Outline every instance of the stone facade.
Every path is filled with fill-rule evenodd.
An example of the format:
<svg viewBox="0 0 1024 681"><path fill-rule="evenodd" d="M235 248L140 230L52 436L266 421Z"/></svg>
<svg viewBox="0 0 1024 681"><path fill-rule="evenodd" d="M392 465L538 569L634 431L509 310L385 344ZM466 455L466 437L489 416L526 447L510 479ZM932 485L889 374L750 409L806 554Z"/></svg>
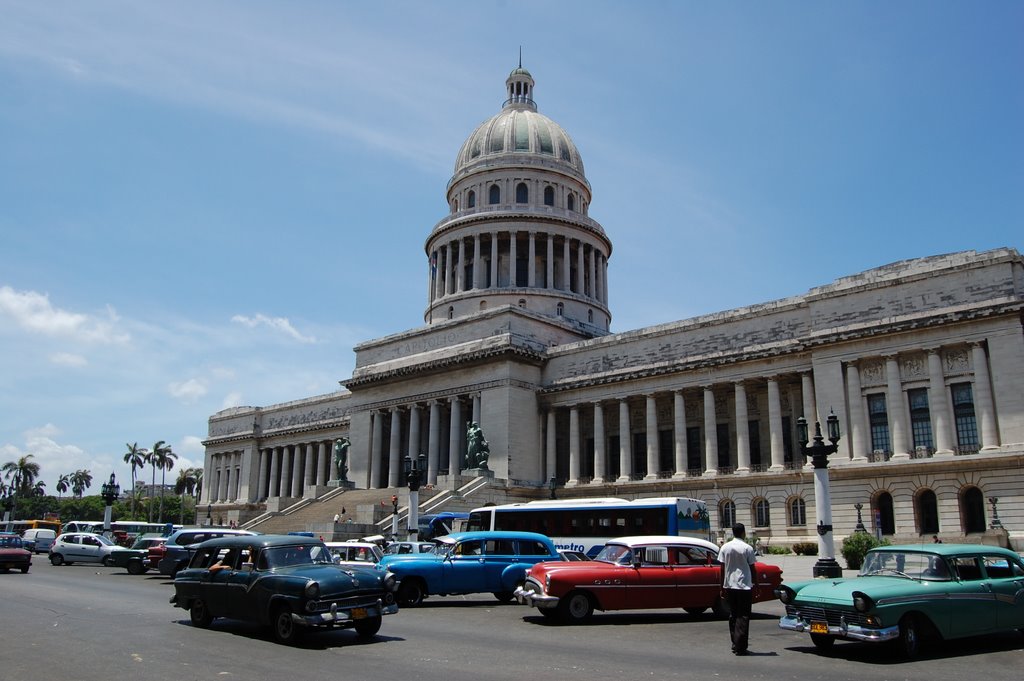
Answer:
<svg viewBox="0 0 1024 681"><path fill-rule="evenodd" d="M349 479L359 488L399 487L405 456L426 457L428 485L450 485L464 469L466 423L479 422L490 444L493 488L514 497L542 493L553 478L563 496L694 496L708 502L715 530L740 520L766 542L814 541L814 478L797 441L797 418L823 422L831 411L839 417L842 436L831 462L833 521L840 537L854 530L860 503L863 523L899 538L986 538L997 517L1015 539L1024 517L1019 471L1024 460L1024 259L1012 248L934 256L898 262L843 278L799 296L611 335L607 272L612 243L599 224L585 214L591 197L577 149L558 126L535 111L532 76L517 68L506 82L508 98L501 112L474 131L460 152L448 193L451 214L435 225L424 247L428 258L426 326L359 344L353 376L341 381L346 391L268 407L238 407L210 417L203 502L253 515L321 494L332 486L331 442L342 435L351 439Z"/></svg>

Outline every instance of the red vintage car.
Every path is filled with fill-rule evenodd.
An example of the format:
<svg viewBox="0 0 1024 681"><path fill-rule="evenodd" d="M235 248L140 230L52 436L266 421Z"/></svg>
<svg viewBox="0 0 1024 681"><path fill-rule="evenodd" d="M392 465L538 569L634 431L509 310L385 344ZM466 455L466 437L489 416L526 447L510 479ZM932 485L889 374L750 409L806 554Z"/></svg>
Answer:
<svg viewBox="0 0 1024 681"><path fill-rule="evenodd" d="M525 583L514 592L519 604L537 607L545 617L557 617L567 623L579 623L588 619L594 611L681 608L694 616L710 608L719 616L727 615L726 605L721 596L721 566L717 562L718 547L709 541L677 536L634 536L610 540L592 562L546 562L535 565L528 571ZM782 582L782 572L779 567L759 562L755 566L757 583L753 600L757 602L773 600L775 590Z"/></svg>

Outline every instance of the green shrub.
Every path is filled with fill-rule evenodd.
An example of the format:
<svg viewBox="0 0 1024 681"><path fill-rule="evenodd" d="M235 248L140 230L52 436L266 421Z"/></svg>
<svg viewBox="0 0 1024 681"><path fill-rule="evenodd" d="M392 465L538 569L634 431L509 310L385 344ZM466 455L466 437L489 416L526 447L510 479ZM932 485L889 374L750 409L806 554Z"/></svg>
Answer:
<svg viewBox="0 0 1024 681"><path fill-rule="evenodd" d="M843 540L841 552L847 564L847 569L858 570L861 568L865 554L872 548L881 545L889 545L888 540L878 541L874 535L864 532L854 532Z"/></svg>
<svg viewBox="0 0 1024 681"><path fill-rule="evenodd" d="M793 552L787 547L782 545L771 545L767 547L762 547L762 549L765 554L776 555L786 555Z"/></svg>
<svg viewBox="0 0 1024 681"><path fill-rule="evenodd" d="M793 544L793 552L798 555L814 556L818 555L818 546L816 542L798 542Z"/></svg>

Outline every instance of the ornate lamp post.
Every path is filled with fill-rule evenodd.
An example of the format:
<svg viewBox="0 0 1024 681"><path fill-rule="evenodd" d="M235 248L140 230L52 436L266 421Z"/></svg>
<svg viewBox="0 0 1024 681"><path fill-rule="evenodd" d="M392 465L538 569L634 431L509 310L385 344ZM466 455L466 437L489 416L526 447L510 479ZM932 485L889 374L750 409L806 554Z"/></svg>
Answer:
<svg viewBox="0 0 1024 681"><path fill-rule="evenodd" d="M102 483L100 496L105 501L105 506L103 528L103 534L109 538L112 533L111 529L112 509L112 505L116 499L120 496L120 487L115 480L115 474L112 472L108 482Z"/></svg>
<svg viewBox="0 0 1024 681"><path fill-rule="evenodd" d="M997 506L998 498L992 495L988 500L992 507L992 520L990 524L990 529L1004 529L998 515Z"/></svg>
<svg viewBox="0 0 1024 681"><path fill-rule="evenodd" d="M863 504L858 502L854 506L857 512L857 523L855 527L855 532L861 532L865 533L867 532L866 528L863 523L862 518L862 513Z"/></svg>
<svg viewBox="0 0 1024 681"><path fill-rule="evenodd" d="M815 433L812 445L808 446L808 425L805 417L800 417L797 422L798 438L802 450L811 458L814 474L814 485L816 506L819 558L812 570L813 577L842 577L842 570L835 558L834 542L831 509L831 496L828 472L828 456L837 451L837 443L840 439L840 435L838 418L831 410L826 420L830 445L825 445L819 422L815 421Z"/></svg>
<svg viewBox="0 0 1024 681"><path fill-rule="evenodd" d="M415 541L418 536L418 491L427 471L426 467L427 457L421 454L416 459L406 456L404 460L404 468L409 491L408 532L409 541Z"/></svg>
<svg viewBox="0 0 1024 681"><path fill-rule="evenodd" d="M207 511L206 526L212 526L212 504L207 504Z"/></svg>
<svg viewBox="0 0 1024 681"><path fill-rule="evenodd" d="M2 498L2 503L4 511L4 519L3 521L5 530L9 532L12 530L11 522L13 519L13 511L15 504L15 500L13 494L11 494Z"/></svg>

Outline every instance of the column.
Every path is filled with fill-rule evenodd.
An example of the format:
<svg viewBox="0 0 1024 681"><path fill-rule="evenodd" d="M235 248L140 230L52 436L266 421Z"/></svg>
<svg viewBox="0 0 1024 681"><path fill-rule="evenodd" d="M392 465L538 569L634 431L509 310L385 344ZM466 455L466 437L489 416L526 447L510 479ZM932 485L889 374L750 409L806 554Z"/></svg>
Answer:
<svg viewBox="0 0 1024 681"><path fill-rule="evenodd" d="M619 399L619 476L616 482L627 482L631 480L632 476L631 435L629 419L629 411L627 399Z"/></svg>
<svg viewBox="0 0 1024 681"><path fill-rule="evenodd" d="M511 229L510 234L509 265L509 287L514 288L517 286L517 279L516 275L517 271L517 232Z"/></svg>
<svg viewBox="0 0 1024 681"><path fill-rule="evenodd" d="M596 250L592 247L590 251L590 256L588 260L589 268L590 289L588 293L591 298L595 299L597 298L596 269Z"/></svg>
<svg viewBox="0 0 1024 681"><path fill-rule="evenodd" d="M597 400L594 404L594 474L592 484L604 483L607 475L605 440L604 410L601 402Z"/></svg>
<svg viewBox="0 0 1024 681"><path fill-rule="evenodd" d="M454 288L456 293L460 293L463 291L464 281L463 271L465 262L465 245L464 240L460 239L456 242L458 245L458 252L454 264Z"/></svg>
<svg viewBox="0 0 1024 681"><path fill-rule="evenodd" d="M594 286L593 296L599 303L603 298L603 283L601 275L601 264L603 257L601 253L596 248L592 250L594 278L595 285Z"/></svg>
<svg viewBox="0 0 1024 681"><path fill-rule="evenodd" d="M301 498L302 494L302 456L301 445L292 445L292 459L290 496L294 498Z"/></svg>
<svg viewBox="0 0 1024 681"><path fill-rule="evenodd" d="M734 385L735 413L737 444L737 462L736 473L745 474L750 472L749 424L747 401L744 382L736 381Z"/></svg>
<svg viewBox="0 0 1024 681"><path fill-rule="evenodd" d="M373 412L371 416L373 422L372 429L371 457L370 466L370 489L377 489L381 487L381 476L383 463L382 459L383 449L383 413L379 410Z"/></svg>
<svg viewBox="0 0 1024 681"><path fill-rule="evenodd" d="M393 407L390 409L391 419L389 453L389 466L388 487L398 487L401 483L401 420L402 422L401 413L398 407Z"/></svg>
<svg viewBox="0 0 1024 681"><path fill-rule="evenodd" d="M893 448L893 459L910 459L905 416L906 408L902 390L897 355L887 355L886 360L887 400L887 412Z"/></svg>
<svg viewBox="0 0 1024 681"><path fill-rule="evenodd" d="M547 411L546 426L546 443L545 450L546 476L548 481L557 478L556 428L556 413L553 407Z"/></svg>
<svg viewBox="0 0 1024 681"><path fill-rule="evenodd" d="M432 303L434 299L434 263L436 255L433 251L428 254L428 282L427 289L428 303Z"/></svg>
<svg viewBox="0 0 1024 681"><path fill-rule="evenodd" d="M780 392L778 381L774 378L769 378L767 382L768 386L768 392L771 464L768 471L775 472L785 470L784 436L783 438Z"/></svg>
<svg viewBox="0 0 1024 681"><path fill-rule="evenodd" d="M451 294L456 293L456 280L455 273L457 268L455 246L455 242L449 242L446 248L448 253L446 265L446 293Z"/></svg>
<svg viewBox="0 0 1024 681"><path fill-rule="evenodd" d="M673 409L674 439L674 470L673 479L685 478L687 473L688 460L686 432L685 403L682 390L674 390Z"/></svg>
<svg viewBox="0 0 1024 681"><path fill-rule="evenodd" d="M481 415L481 393L474 393L472 396L472 421L476 423L480 427Z"/></svg>
<svg viewBox="0 0 1024 681"><path fill-rule="evenodd" d="M305 487L314 486L316 479L316 460L314 456L314 449L312 443L307 443L305 446Z"/></svg>
<svg viewBox="0 0 1024 681"><path fill-rule="evenodd" d="M547 249L546 276L546 288L551 289L555 289L554 278L554 235L550 233L546 233Z"/></svg>
<svg viewBox="0 0 1024 681"><path fill-rule="evenodd" d="M584 256L584 246L582 241L578 241L577 254L577 265L576 288L576 292L580 295L584 295L584 275L585 271Z"/></svg>
<svg viewBox="0 0 1024 681"><path fill-rule="evenodd" d="M946 391L940 354L938 348L928 348L927 357L929 373L929 408L935 439L936 452L935 456L953 456L951 423L948 415Z"/></svg>
<svg viewBox="0 0 1024 681"><path fill-rule="evenodd" d="M530 230L529 235L528 258L528 279L527 286L533 289L536 285L535 258L536 260L535 242L536 232Z"/></svg>
<svg viewBox="0 0 1024 681"><path fill-rule="evenodd" d="M987 450L997 449L999 445L998 431L997 429L987 357L983 344L979 342L971 344L972 361L974 372L974 398L981 429L981 450Z"/></svg>
<svg viewBox="0 0 1024 681"><path fill-rule="evenodd" d="M440 452L440 417L441 407L439 401L435 399L430 401L429 412L429 419L427 475L427 483L431 485L436 485L439 466Z"/></svg>
<svg viewBox="0 0 1024 681"><path fill-rule="evenodd" d="M499 245L497 232L491 232L491 239L490 284L490 288L497 288L499 284L498 281Z"/></svg>
<svg viewBox="0 0 1024 681"><path fill-rule="evenodd" d="M576 485L579 483L580 470L580 456L579 409L577 405L573 405L570 409L569 458L569 478L567 482L567 486Z"/></svg>
<svg viewBox="0 0 1024 681"><path fill-rule="evenodd" d="M865 416L859 370L856 360L847 363L847 382L848 390L847 405L850 421L852 449L852 462L867 463L867 454L870 447L870 443L867 437L868 429Z"/></svg>
<svg viewBox="0 0 1024 681"><path fill-rule="evenodd" d="M421 428L420 424L421 416L421 409L419 404L413 404L410 408L409 440L407 450L407 455L415 460L421 453Z"/></svg>
<svg viewBox="0 0 1024 681"><path fill-rule="evenodd" d="M461 433L463 430L461 411L461 403L457 395L449 397L450 407L449 459L449 470L450 474L457 474L462 470L463 466L461 447Z"/></svg>
<svg viewBox="0 0 1024 681"><path fill-rule="evenodd" d="M318 450L317 459L318 463L317 486L321 487L326 486L327 482L336 476L333 475L333 441L320 441L317 446Z"/></svg>
<svg viewBox="0 0 1024 681"><path fill-rule="evenodd" d="M571 291L570 280L571 269L570 254L570 240L567 235L563 240L563 290L567 292Z"/></svg>
<svg viewBox="0 0 1024 681"><path fill-rule="evenodd" d="M446 294L445 285L446 279L445 274L447 261L446 256L447 246L441 246L437 252L435 291L435 300Z"/></svg>
<svg viewBox="0 0 1024 681"><path fill-rule="evenodd" d="M607 306L609 300L608 277L608 262L607 258L604 258L602 264L602 275L604 298L602 302Z"/></svg>
<svg viewBox="0 0 1024 681"><path fill-rule="evenodd" d="M281 457L282 451L281 447L274 447L271 452L270 473L270 482L268 492L268 497L277 497L281 496L280 491L280 475Z"/></svg>
<svg viewBox="0 0 1024 681"><path fill-rule="evenodd" d="M647 472L645 476L646 480L656 480L659 467L659 448L657 426L657 421L656 398L654 394L646 394L646 454Z"/></svg>
<svg viewBox="0 0 1024 681"><path fill-rule="evenodd" d="M482 265L481 235L478 232L474 237L474 249L473 272L473 278L472 287L478 289L483 287L482 280L483 270Z"/></svg>
<svg viewBox="0 0 1024 681"><path fill-rule="evenodd" d="M222 491L220 497L221 500L226 502L231 500L230 494L231 468L231 453L225 453L221 455L222 460L223 472L221 479L221 483Z"/></svg>
<svg viewBox="0 0 1024 681"><path fill-rule="evenodd" d="M257 502L263 501L266 497L267 483L268 479L267 472L267 467L269 462L271 449L267 448L263 448L259 450L258 459L259 470L258 477L258 484L257 493L253 500Z"/></svg>
<svg viewBox="0 0 1024 681"><path fill-rule="evenodd" d="M809 371L801 372L802 414L807 422L809 428L809 432L813 433L814 424L819 421L818 417L814 392L813 374ZM800 452L804 459L804 465L809 465L809 460L807 460L805 452ZM796 423L795 417L792 422Z"/></svg>
<svg viewBox="0 0 1024 681"><path fill-rule="evenodd" d="M717 439L717 421L713 390L711 386L703 386L704 427L705 431L705 476L712 476L717 475L718 446Z"/></svg>

